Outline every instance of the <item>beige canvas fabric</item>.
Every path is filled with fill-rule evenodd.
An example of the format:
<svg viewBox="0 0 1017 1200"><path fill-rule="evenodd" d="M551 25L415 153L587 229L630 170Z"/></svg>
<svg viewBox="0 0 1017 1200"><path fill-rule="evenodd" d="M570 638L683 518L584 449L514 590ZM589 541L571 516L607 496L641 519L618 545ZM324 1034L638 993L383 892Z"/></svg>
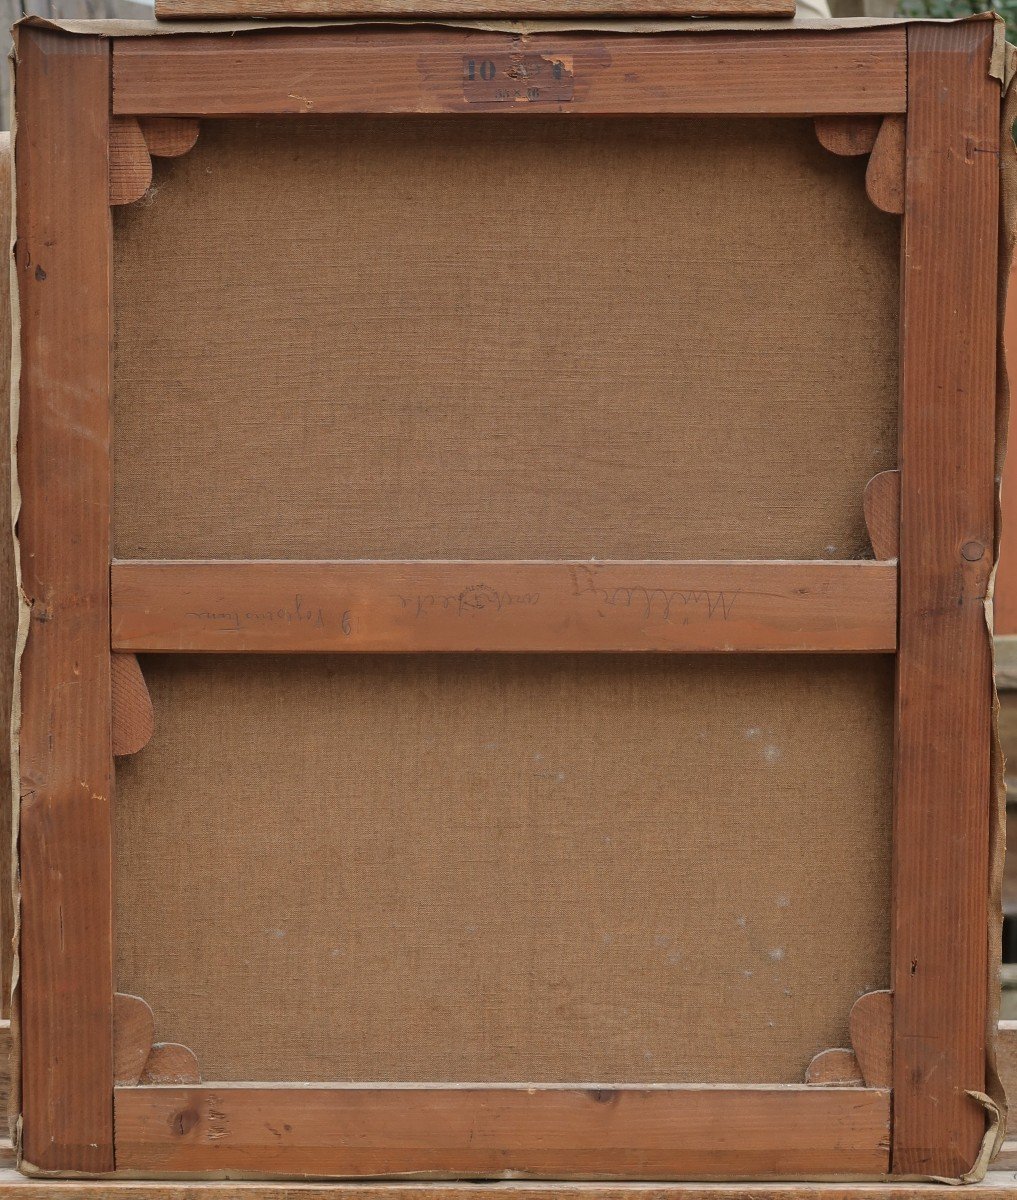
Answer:
<svg viewBox="0 0 1017 1200"><path fill-rule="evenodd" d="M846 1041L848 1011L857 995L888 983L889 808L892 724L892 661L888 658L465 656L144 659L159 730L147 749L118 767L116 818L116 983L153 1005L160 1039L183 1041L197 1052L204 1079L349 1081L800 1082L813 1054Z"/></svg>
<svg viewBox="0 0 1017 1200"><path fill-rule="evenodd" d="M866 557L861 495L868 478L895 463L899 225L866 200L861 162L827 154L807 121L504 121L500 118L209 122L187 157L160 165L148 199L115 214L114 539L119 557ZM159 731L149 748L117 770L117 988L146 996L165 1036L196 1048L206 1077L234 1079L801 1081L812 1054L844 1041L848 1009L860 991L886 985L891 663L887 660L444 659L148 662ZM186 916L186 893L206 896L216 919Z"/></svg>
<svg viewBox="0 0 1017 1200"><path fill-rule="evenodd" d="M143 203L115 210L114 545L118 557L502 558L850 558L870 555L860 500L868 479L896 463L899 223L866 200L863 160L839 158L821 149L808 121L602 120L490 118L205 121L196 149L182 159L156 162L153 190Z"/></svg>

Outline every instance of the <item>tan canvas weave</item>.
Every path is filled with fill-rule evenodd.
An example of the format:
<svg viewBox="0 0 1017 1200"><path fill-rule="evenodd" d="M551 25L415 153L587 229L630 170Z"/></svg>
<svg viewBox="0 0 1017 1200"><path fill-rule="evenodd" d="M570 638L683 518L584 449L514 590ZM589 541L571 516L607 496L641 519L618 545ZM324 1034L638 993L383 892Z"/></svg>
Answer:
<svg viewBox="0 0 1017 1200"><path fill-rule="evenodd" d="M800 1081L813 1053L845 1042L849 1006L861 992L887 985L892 660L886 657L382 657L148 658L143 662L155 702L157 733L145 751L118 763L116 813L116 987L145 996L156 1012L158 1038L190 1044L211 1080Z"/></svg>
<svg viewBox="0 0 1017 1200"><path fill-rule="evenodd" d="M862 164L823 152L807 122L475 118L206 122L191 154L157 166L154 193L115 215L115 546L120 557L590 557L855 557L868 553L860 505L865 481L895 462L898 225L865 199ZM208 1079L797 1081L817 1050L843 1043L853 998L886 983L892 663L883 659L478 658L149 659L145 666L157 708L156 740L117 768L117 987L146 996L156 1011L160 1037L192 1045Z"/></svg>
<svg viewBox="0 0 1017 1200"><path fill-rule="evenodd" d="M819 147L809 121L503 118L204 121L197 148L180 160L156 163L155 189L145 202L115 211L115 550L122 557L555 557L852 557L867 553L860 494L870 476L895 464L898 222L875 209L863 195L864 160L839 159Z"/></svg>

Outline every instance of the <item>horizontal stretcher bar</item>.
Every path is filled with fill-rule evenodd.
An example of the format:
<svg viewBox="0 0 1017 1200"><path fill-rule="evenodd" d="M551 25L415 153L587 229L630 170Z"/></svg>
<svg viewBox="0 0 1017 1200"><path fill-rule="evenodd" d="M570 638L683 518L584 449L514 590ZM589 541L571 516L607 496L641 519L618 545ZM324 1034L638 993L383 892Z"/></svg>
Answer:
<svg viewBox="0 0 1017 1200"><path fill-rule="evenodd" d="M895 561L634 561L630 562L430 561L115 561L111 581L111 646L118 652L382 652L471 651L546 652L893 652L897 644L897 566Z"/></svg>
<svg viewBox="0 0 1017 1200"><path fill-rule="evenodd" d="M906 110L906 54L904 29L706 33L611 36L588 32L520 36L479 31L371 28L157 37L116 38L113 47L113 110L115 115L239 116L264 114L306 116L351 113L503 113L750 115L887 114Z"/></svg>
<svg viewBox="0 0 1017 1200"><path fill-rule="evenodd" d="M118 1168L158 1173L229 1171L284 1175L386 1176L413 1173L456 1177L595 1176L605 1174L627 1178L781 1177L822 1174L834 1158L844 1174L880 1175L888 1169L890 1092L878 1089L795 1086L759 1087L390 1085L206 1085L187 1087L118 1087L115 1097L116 1156Z"/></svg>

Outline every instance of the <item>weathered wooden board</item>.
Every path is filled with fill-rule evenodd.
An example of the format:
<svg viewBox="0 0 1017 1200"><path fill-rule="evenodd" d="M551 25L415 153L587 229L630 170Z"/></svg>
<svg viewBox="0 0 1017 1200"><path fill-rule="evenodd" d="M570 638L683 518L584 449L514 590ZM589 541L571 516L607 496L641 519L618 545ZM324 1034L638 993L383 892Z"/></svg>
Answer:
<svg viewBox="0 0 1017 1200"><path fill-rule="evenodd" d="M262 1182L221 1180L196 1183L187 1180L67 1181L28 1179L12 1169L0 1168L0 1194L13 1200L159 1200L269 1200L520 1200L588 1200L594 1193L598 1200L956 1200L956 1190L947 1185L892 1181L884 1183L686 1183L600 1184L595 1187L581 1183L502 1183L372 1182ZM1011 1200L1014 1184L1013 1170L991 1172L982 1182L964 1187L963 1200Z"/></svg>
<svg viewBox="0 0 1017 1200"><path fill-rule="evenodd" d="M142 38L117 40L114 47L114 109L117 114L195 116L263 114L506 112L541 114L550 112L733 115L890 113L905 111L904 30L888 28L846 33L767 33L628 36L610 41L583 33L519 37L429 30L259 33L232 37ZM542 61L548 66L547 84L519 81ZM561 84L571 79L571 95L566 97ZM486 87L504 78L503 88Z"/></svg>
<svg viewBox="0 0 1017 1200"><path fill-rule="evenodd" d="M800 563L760 562L622 562L233 562L207 563L115 562L112 571L112 644L117 650L218 652L451 651L893 651L896 641L896 566L892 563L856 561Z"/></svg>
<svg viewBox="0 0 1017 1200"><path fill-rule="evenodd" d="M794 0L156 0L156 16L161 19L258 18L338 17L346 19L356 18L499 17L579 18L584 17L715 17L754 16L769 18L794 16Z"/></svg>
<svg viewBox="0 0 1017 1200"><path fill-rule="evenodd" d="M112 1170L112 904L110 810L112 783L109 617L109 539L110 217L108 203L110 48L107 40L24 27L18 31L17 270L21 309L22 370L18 468L23 500L19 524L23 592L31 609L31 625L22 665L20 860L21 892L21 1031L24 1156L38 1168L68 1171Z"/></svg>
<svg viewBox="0 0 1017 1200"><path fill-rule="evenodd" d="M999 178L999 88L987 72L993 33L988 23L909 26L909 102L903 256L901 463L900 617L895 778L893 956L894 1028L894 1173L958 1177L973 1165L984 1133L985 1113L968 1092L984 1091L988 961L987 956L992 678L984 602L993 555L997 218Z"/></svg>
<svg viewBox="0 0 1017 1200"><path fill-rule="evenodd" d="M409 1172L492 1177L605 1175L632 1179L729 1175L736 1159L738 1173L761 1178L827 1172L834 1157L843 1173L883 1173L888 1163L889 1094L886 1090L800 1086L772 1088L681 1088L516 1086L321 1087L281 1086L118 1088L116 1094L117 1160L119 1168L152 1171L212 1171L224 1167L256 1174L391 1175Z"/></svg>

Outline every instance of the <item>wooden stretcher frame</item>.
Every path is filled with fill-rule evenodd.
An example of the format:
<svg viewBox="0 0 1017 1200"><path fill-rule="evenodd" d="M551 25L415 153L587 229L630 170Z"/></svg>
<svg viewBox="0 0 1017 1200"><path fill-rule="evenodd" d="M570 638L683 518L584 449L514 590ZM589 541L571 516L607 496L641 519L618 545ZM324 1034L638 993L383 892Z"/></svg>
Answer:
<svg viewBox="0 0 1017 1200"><path fill-rule="evenodd" d="M975 1163L987 1121L972 1093L985 1091L991 708L990 652L982 605L993 555L997 232L1000 84L989 75L992 21L842 31L779 31L625 36L581 33L515 36L450 29L357 29L106 38L26 25L17 28L17 273L21 310L19 473L22 586L32 619L22 665L20 1009L24 1169L43 1172L356 1176L666 1178L960 1176ZM860 563L157 563L110 562L111 139L126 120L309 113L564 114L719 114L833 117L820 131L825 145L855 138L872 150L869 192L903 208L899 474L874 492L869 520L879 561ZM809 1084L759 1087L145 1084L138 1066L123 1087L124 1029L114 1026L111 836L112 738L111 663L125 651L457 650L860 651L897 653L891 991L852 1022L853 1050L830 1050ZM479 582L492 591L550 589L554 615L474 624L465 646L440 602L420 622L383 596L450 597ZM630 600L731 588L740 592L737 620L699 615L667 638L648 633ZM567 63L570 95L545 103L523 90L502 97L463 82L468 60L512 68ZM286 610L298 595L328 617L320 626L216 617ZM621 595L619 618L604 635L587 608ZM138 1063L150 1053L142 1019Z"/></svg>
<svg viewBox="0 0 1017 1200"><path fill-rule="evenodd" d="M155 9L157 18L173 20L184 19L204 21L210 19L279 18L286 20L296 18L389 19L410 18L553 18L575 19L587 17L630 18L707 17L794 17L795 0L156 0Z"/></svg>

